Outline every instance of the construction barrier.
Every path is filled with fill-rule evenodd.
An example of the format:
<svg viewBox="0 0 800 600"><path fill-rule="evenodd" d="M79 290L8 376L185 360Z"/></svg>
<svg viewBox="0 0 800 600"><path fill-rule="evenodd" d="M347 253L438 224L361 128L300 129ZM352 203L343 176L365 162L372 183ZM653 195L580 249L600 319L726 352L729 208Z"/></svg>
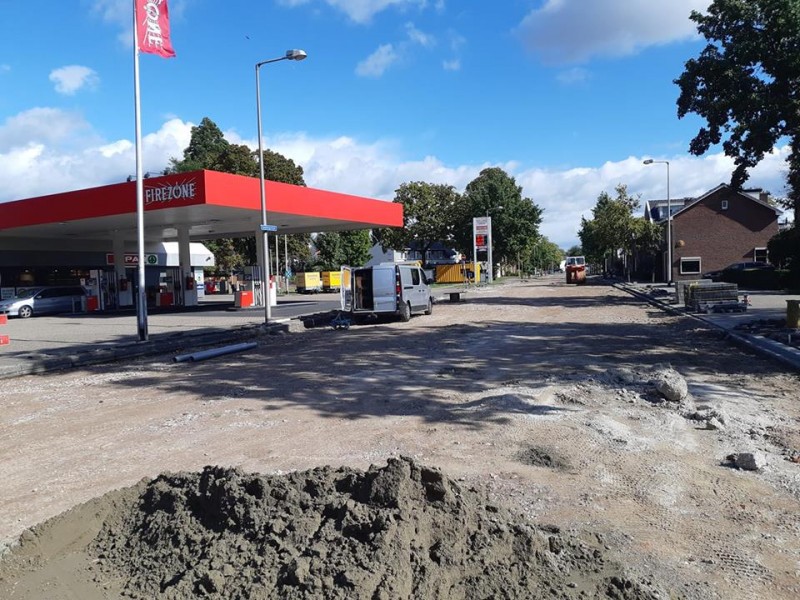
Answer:
<svg viewBox="0 0 800 600"><path fill-rule="evenodd" d="M166 307L174 305L174 295L171 291L157 294L157 300L156 304L160 307Z"/></svg>
<svg viewBox="0 0 800 600"><path fill-rule="evenodd" d="M240 308L247 308L253 306L253 292L251 291L243 290L235 292L234 301L235 299L235 307Z"/></svg>
<svg viewBox="0 0 800 600"><path fill-rule="evenodd" d="M322 288L322 284L320 274L319 272L304 272L295 274L295 279L294 281L297 293L312 293L319 292Z"/></svg>
<svg viewBox="0 0 800 600"><path fill-rule="evenodd" d="M10 345L10 340L9 336L4 335L0 335L0 346L6 345ZM7 324L7 316L5 315L0 315L0 325L4 325Z"/></svg>
<svg viewBox="0 0 800 600"><path fill-rule="evenodd" d="M335 291L339 291L341 284L341 271L325 271L321 273L321 281L322 291L328 292Z"/></svg>
<svg viewBox="0 0 800 600"><path fill-rule="evenodd" d="M456 264L437 265L435 271L435 279L436 283L474 283L480 280L480 264L476 263L454 263Z"/></svg>

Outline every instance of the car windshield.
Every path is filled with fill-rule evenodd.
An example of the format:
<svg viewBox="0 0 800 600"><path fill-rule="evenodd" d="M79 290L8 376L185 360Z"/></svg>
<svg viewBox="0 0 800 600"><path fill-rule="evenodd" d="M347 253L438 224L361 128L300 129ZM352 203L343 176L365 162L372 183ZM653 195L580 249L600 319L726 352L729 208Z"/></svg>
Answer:
<svg viewBox="0 0 800 600"><path fill-rule="evenodd" d="M22 290L17 293L15 297L19 299L29 298L33 296L41 290L38 288L30 288L28 289Z"/></svg>

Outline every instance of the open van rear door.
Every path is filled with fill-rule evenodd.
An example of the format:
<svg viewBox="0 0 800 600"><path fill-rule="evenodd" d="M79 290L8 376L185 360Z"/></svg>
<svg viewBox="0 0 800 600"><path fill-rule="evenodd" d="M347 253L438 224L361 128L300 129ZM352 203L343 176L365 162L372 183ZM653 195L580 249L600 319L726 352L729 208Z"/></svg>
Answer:
<svg viewBox="0 0 800 600"><path fill-rule="evenodd" d="M341 266L341 273L340 296L341 307L342 311L350 312L353 308L353 298L352 275L352 268L348 266Z"/></svg>

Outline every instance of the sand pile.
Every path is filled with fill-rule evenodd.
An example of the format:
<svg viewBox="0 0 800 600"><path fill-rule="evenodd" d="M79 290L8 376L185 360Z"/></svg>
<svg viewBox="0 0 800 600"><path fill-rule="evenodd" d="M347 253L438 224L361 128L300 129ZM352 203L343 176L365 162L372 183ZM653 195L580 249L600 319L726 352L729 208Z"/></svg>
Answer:
<svg viewBox="0 0 800 600"><path fill-rule="evenodd" d="M601 550L552 530L539 530L488 502L485 496L444 477L440 471L422 466L408 459L390 459L387 466L366 471L327 467L284 475L248 474L236 469L208 467L199 473L164 474L137 487L139 491L106 515L99 534L88 544L88 553L95 557L93 581L120 581L117 592L124 597L178 599L201 598L234 599L275 598L451 599L460 598L658 598L603 559Z"/></svg>

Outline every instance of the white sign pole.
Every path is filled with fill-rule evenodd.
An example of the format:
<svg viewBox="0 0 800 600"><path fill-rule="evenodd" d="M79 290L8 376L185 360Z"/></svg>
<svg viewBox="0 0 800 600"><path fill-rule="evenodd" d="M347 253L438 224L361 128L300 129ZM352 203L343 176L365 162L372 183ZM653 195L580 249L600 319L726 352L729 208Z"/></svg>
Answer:
<svg viewBox="0 0 800 600"><path fill-rule="evenodd" d="M487 281L490 285L493 281L493 271L492 242L492 232L491 217L486 217L488 230L487 247L488 264L487 277Z"/></svg>

